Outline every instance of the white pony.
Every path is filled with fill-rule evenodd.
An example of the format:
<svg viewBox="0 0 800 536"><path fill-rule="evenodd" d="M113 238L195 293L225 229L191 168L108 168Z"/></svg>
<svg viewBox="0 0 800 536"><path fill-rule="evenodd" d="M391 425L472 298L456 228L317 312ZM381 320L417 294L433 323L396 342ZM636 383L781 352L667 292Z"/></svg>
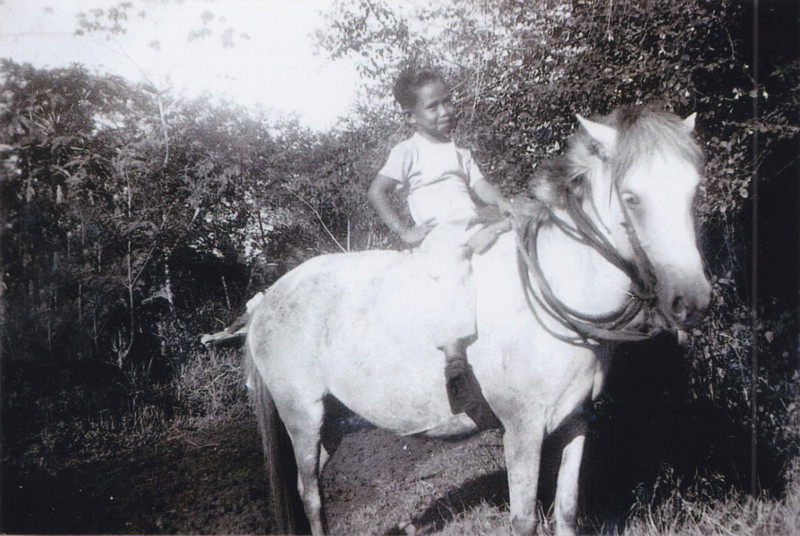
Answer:
<svg viewBox="0 0 800 536"><path fill-rule="evenodd" d="M645 338L665 329L677 331L707 306L711 291L696 244L693 205L702 163L701 153L691 136L695 115L685 120L652 109L624 108L594 122L578 117L583 128L574 136L564 156L545 167L536 180L537 198L543 201L543 216L526 221L515 219L515 232L502 235L489 251L472 259L477 293L478 338L468 349L468 358L487 406L502 426L513 533L526 536L537 531L536 498L542 440L558 429L566 433L555 497L556 534L575 534L578 478L587 423L582 408L600 393L609 362L607 341ZM330 395L373 424L399 434L456 435L470 433L484 425L480 416L451 413L444 382L444 356L435 346L431 326L436 317L426 308L431 282L412 252L369 251L315 257L288 273L267 290L251 315L246 343L249 380L261 426L276 517L283 533L297 528L282 469L294 451L297 469L297 486L313 535L325 532L318 477L329 456L319 441L324 412L323 399ZM280 435L287 430L291 445Z"/></svg>

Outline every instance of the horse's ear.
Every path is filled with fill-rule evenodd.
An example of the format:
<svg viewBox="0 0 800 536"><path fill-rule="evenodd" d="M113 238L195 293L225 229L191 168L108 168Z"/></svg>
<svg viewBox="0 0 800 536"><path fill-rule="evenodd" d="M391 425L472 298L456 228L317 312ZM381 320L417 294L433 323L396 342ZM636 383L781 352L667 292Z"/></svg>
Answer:
<svg viewBox="0 0 800 536"><path fill-rule="evenodd" d="M696 113L697 112L694 112L685 119L682 122L689 132L693 132L695 127Z"/></svg>
<svg viewBox="0 0 800 536"><path fill-rule="evenodd" d="M578 121L594 140L600 144L608 154L612 153L616 143L617 135L617 131L611 127L591 121L578 114L576 114Z"/></svg>

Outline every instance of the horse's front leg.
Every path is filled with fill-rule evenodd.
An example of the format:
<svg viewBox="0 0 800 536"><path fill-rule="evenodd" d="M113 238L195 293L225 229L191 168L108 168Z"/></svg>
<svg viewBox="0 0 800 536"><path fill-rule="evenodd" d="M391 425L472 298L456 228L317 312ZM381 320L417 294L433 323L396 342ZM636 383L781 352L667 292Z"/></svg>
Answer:
<svg viewBox="0 0 800 536"><path fill-rule="evenodd" d="M506 427L503 439L508 478L512 532L515 536L531 536L535 534L538 525L537 512L537 491L540 466L541 450L544 433L542 420L532 419L527 421Z"/></svg>
<svg viewBox="0 0 800 536"><path fill-rule="evenodd" d="M572 536L576 535L578 500L579 474L583 453L586 432L588 424L586 416L582 413L576 413L563 424L565 434L560 466L557 479L557 485L554 509L555 519L555 536Z"/></svg>

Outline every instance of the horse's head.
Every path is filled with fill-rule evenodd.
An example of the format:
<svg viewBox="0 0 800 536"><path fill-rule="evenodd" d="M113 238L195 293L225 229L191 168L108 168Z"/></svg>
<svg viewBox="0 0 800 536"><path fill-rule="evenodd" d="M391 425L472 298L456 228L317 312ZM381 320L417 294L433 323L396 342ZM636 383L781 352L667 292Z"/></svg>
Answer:
<svg viewBox="0 0 800 536"><path fill-rule="evenodd" d="M710 289L697 243L693 206L702 168L702 153L691 136L694 126L694 114L684 120L668 113L638 108L622 108L596 122L579 117L583 130L572 144L573 157L586 172L582 174L588 182L588 194L584 202L588 211L593 210L616 248L624 258L637 266L642 278L652 280L660 309L671 326L680 327L697 321L700 313L709 303Z"/></svg>

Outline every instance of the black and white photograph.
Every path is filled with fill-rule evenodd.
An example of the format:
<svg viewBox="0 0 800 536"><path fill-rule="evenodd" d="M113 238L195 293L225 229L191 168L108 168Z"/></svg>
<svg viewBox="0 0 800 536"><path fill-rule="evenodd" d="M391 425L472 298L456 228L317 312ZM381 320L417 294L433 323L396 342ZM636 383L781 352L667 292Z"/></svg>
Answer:
<svg viewBox="0 0 800 536"><path fill-rule="evenodd" d="M800 0L0 0L0 534L211 534L615 536L778 536L800 534Z"/></svg>

